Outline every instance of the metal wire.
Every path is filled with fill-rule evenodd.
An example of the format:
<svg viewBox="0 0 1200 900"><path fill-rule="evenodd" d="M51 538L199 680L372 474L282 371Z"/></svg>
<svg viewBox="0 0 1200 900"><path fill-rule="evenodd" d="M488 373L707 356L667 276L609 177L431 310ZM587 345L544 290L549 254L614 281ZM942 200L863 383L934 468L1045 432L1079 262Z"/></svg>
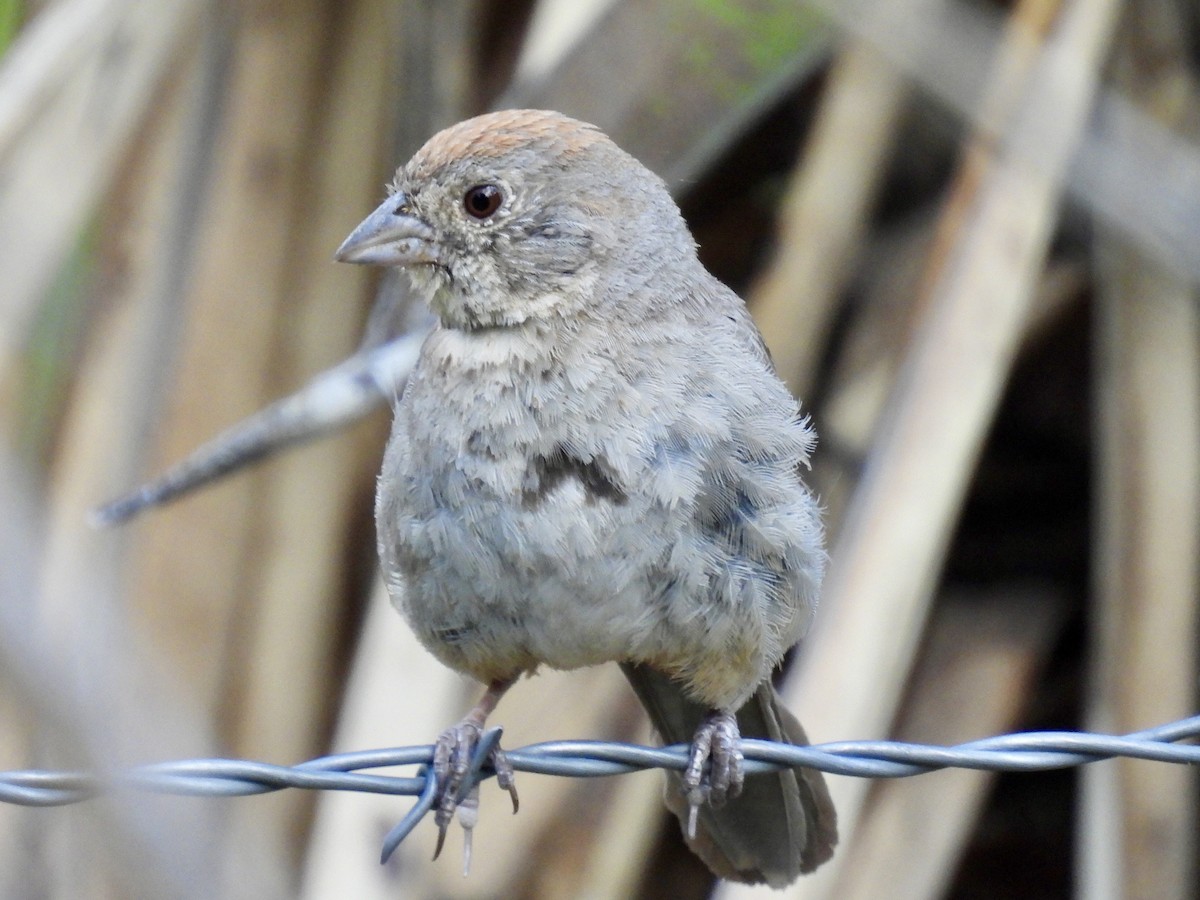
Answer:
<svg viewBox="0 0 1200 900"><path fill-rule="evenodd" d="M149 764L107 775L82 772L31 770L0 772L0 802L35 807L58 806L81 802L104 792L134 789L153 793L201 796L246 796L293 788L420 796L430 789L431 745L362 751L328 756L289 767L252 761L213 758ZM760 740L741 740L747 774L800 766L814 768L831 774L876 778L906 777L946 768L964 768L1002 772L1021 772L1065 768L1120 757L1175 763L1200 763L1200 746L1178 742L1200 737L1200 715L1124 736L1060 731L1008 734L949 747L891 741L845 741L803 747ZM689 752L685 744L662 748L602 741L555 741L506 751L515 771L569 777L603 777L654 768L684 770ZM421 767L415 777L362 773L366 770L412 765ZM485 740L498 740L500 729L491 729ZM485 766L479 774L484 779L494 774Z"/></svg>

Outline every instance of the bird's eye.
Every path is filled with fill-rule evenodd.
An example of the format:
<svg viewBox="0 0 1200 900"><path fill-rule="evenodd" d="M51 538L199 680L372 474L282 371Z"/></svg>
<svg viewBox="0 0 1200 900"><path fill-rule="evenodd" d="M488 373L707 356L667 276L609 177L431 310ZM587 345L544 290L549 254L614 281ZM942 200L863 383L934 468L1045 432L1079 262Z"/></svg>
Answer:
<svg viewBox="0 0 1200 900"><path fill-rule="evenodd" d="M465 211L471 216L481 220L489 218L499 209L503 200L503 194L500 188L492 184L485 184L472 187L465 193L463 203Z"/></svg>

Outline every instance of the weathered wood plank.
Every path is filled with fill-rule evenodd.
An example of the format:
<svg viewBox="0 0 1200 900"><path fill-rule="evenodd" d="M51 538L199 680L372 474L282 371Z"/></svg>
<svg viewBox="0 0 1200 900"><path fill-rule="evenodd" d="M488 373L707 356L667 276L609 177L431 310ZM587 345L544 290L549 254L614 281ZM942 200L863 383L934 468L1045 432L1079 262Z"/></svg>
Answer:
<svg viewBox="0 0 1200 900"><path fill-rule="evenodd" d="M945 598L931 618L925 650L908 684L907 697L893 736L898 740L950 746L1018 728L1034 694L1036 680L1064 620L1067 605L1062 597L1016 588L1002 593L974 594ZM956 769L911 778L879 781L873 785L861 828L847 854L836 896L848 900L869 900L886 896L933 900L944 896L996 775L987 771Z"/></svg>
<svg viewBox="0 0 1200 900"><path fill-rule="evenodd" d="M1126 732L1191 715L1196 703L1198 568L1200 488L1200 317L1196 287L1129 243L1116 227L1102 231L1097 242L1096 354L1097 444L1094 590L1095 600L1087 721L1097 731ZM1196 772L1192 769L1122 759L1082 771L1077 896L1090 898L1187 897L1196 892ZM1112 77L1153 121L1195 137L1199 96L1178 6L1161 0L1138 0L1129 6L1117 46ZM1140 137L1125 119L1107 131L1112 139L1135 143Z"/></svg>
<svg viewBox="0 0 1200 900"><path fill-rule="evenodd" d="M802 401L808 397L850 266L858 253L876 191L886 171L899 116L909 92L905 77L868 41L850 37L832 65L808 141L779 213L779 233L773 258L752 289L749 302L782 378ZM911 0L880 5L870 14L893 19L912 17L937 19L943 0Z"/></svg>

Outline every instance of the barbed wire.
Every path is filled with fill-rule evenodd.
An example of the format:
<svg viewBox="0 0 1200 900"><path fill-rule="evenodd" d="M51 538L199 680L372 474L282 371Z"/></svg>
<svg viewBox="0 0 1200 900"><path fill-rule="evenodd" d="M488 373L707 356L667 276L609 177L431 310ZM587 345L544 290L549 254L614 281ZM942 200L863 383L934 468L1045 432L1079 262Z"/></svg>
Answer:
<svg viewBox="0 0 1200 900"><path fill-rule="evenodd" d="M79 803L106 792L134 790L164 794L216 797L249 796L291 788L418 796L418 802L385 839L384 859L434 805L437 781L430 774L432 746L422 745L344 753L317 758L291 767L246 760L212 758L154 763L106 774L71 771L28 770L0 772L0 802L33 807L50 807ZM830 774L872 778L908 777L953 767L998 772L1025 772L1067 768L1120 757L1181 764L1200 764L1200 746L1178 742L1200 737L1200 715L1149 729L1119 736L1074 731L1050 731L1015 733L949 746L882 740L832 742L807 747L746 738L739 742L747 774L797 767L815 768ZM515 771L566 777L604 777L655 768L682 771L688 765L688 747L682 744L661 748L609 741L565 740L531 745L505 752ZM485 760L502 735L500 727L486 731L475 753L468 784L493 776ZM418 765L416 776L364 774L364 770Z"/></svg>

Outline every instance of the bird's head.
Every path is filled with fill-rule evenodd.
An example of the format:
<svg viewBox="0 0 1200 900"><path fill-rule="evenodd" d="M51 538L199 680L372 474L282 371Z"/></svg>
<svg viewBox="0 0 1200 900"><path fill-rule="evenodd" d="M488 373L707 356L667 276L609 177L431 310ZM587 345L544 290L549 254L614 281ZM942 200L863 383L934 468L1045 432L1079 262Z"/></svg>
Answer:
<svg viewBox="0 0 1200 900"><path fill-rule="evenodd" d="M446 326L465 329L514 325L530 320L574 316L642 283L666 258L694 256L694 243L662 182L593 126L550 111L507 110L470 119L436 134L395 176L388 198L356 228L335 254L339 261L405 268Z"/></svg>

